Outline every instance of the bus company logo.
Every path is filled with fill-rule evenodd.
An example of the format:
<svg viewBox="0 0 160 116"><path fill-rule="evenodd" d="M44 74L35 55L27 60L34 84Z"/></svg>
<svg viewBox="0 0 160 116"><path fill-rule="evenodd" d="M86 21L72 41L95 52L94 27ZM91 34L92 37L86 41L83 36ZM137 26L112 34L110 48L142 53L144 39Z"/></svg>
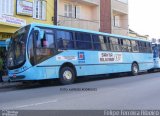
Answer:
<svg viewBox="0 0 160 116"><path fill-rule="evenodd" d="M84 52L78 52L78 62L81 63L85 63L85 56Z"/></svg>
<svg viewBox="0 0 160 116"><path fill-rule="evenodd" d="M85 60L85 57L84 52L78 52L78 60Z"/></svg>

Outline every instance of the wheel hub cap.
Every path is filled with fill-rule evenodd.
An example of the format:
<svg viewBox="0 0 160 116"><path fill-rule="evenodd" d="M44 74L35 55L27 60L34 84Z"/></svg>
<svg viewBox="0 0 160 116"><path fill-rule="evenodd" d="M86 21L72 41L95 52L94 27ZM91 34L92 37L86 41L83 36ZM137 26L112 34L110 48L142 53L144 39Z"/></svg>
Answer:
<svg viewBox="0 0 160 116"><path fill-rule="evenodd" d="M137 67L135 66L134 65L133 69L136 74L138 71Z"/></svg>
<svg viewBox="0 0 160 116"><path fill-rule="evenodd" d="M68 79L66 80L70 80L72 77L72 73L69 71L65 71L63 74L63 78Z"/></svg>

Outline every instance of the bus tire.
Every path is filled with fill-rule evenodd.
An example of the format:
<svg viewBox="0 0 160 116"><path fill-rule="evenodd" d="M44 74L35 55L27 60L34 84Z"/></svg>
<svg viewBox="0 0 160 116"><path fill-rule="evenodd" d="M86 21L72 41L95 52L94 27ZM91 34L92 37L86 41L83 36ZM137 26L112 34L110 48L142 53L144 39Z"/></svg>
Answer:
<svg viewBox="0 0 160 116"><path fill-rule="evenodd" d="M75 71L70 67L62 67L59 74L59 79L61 84L65 85L73 83L75 79Z"/></svg>
<svg viewBox="0 0 160 116"><path fill-rule="evenodd" d="M133 63L131 67L131 75L134 76L138 75L139 71L139 67L137 63Z"/></svg>

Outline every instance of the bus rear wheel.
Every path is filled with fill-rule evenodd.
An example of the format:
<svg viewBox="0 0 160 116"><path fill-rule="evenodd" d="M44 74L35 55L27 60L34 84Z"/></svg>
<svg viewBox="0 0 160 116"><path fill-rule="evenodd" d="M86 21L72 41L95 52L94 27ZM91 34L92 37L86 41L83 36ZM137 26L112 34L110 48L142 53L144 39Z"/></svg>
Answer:
<svg viewBox="0 0 160 116"><path fill-rule="evenodd" d="M133 63L131 67L131 72L132 76L134 76L138 75L139 71L139 67L137 63Z"/></svg>
<svg viewBox="0 0 160 116"><path fill-rule="evenodd" d="M65 85L73 83L75 79L75 71L70 67L62 67L60 71L59 78L61 84Z"/></svg>

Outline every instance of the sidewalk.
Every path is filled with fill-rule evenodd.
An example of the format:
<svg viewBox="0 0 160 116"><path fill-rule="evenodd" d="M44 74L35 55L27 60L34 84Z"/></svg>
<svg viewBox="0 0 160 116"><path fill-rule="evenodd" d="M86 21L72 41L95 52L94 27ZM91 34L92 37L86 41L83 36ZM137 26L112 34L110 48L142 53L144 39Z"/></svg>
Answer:
<svg viewBox="0 0 160 116"><path fill-rule="evenodd" d="M0 88L5 88L15 86L19 84L19 82L9 82L9 80L8 76L4 76L2 77L3 81L4 82L0 82Z"/></svg>
<svg viewBox="0 0 160 116"><path fill-rule="evenodd" d="M3 76L2 78L3 82L8 82L9 81L9 77L7 76Z"/></svg>

